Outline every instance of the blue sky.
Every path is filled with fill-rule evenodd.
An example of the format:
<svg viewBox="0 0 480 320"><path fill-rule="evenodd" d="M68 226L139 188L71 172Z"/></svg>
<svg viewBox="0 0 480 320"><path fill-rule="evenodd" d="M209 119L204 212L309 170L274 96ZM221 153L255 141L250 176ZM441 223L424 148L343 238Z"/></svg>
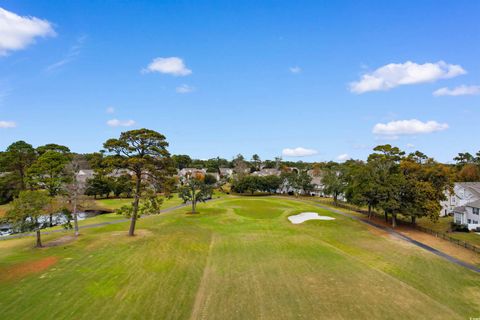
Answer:
<svg viewBox="0 0 480 320"><path fill-rule="evenodd" d="M123 131L144 126L166 134L172 153L185 153L197 158L228 157L241 153L248 157L257 152L264 159L284 154L284 159L310 161L356 158L364 159L376 144L391 143L408 151L418 149L442 161L450 161L457 152L480 150L480 2L476 1L255 1L16 1L1 2L0 27L0 150L19 138L36 145L54 142L67 145L75 152L97 152L106 139L117 136Z"/></svg>

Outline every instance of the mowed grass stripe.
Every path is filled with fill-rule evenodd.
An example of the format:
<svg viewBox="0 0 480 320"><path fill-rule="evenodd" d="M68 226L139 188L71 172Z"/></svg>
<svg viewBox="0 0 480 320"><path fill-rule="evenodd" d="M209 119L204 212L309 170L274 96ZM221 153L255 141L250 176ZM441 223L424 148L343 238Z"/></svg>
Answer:
<svg viewBox="0 0 480 320"><path fill-rule="evenodd" d="M268 236L258 234L255 243L260 241L261 245L250 246L251 238L234 237L236 239L221 239L232 242L225 246L224 254L215 259L218 265L215 269L220 270L217 278L206 282L212 286L208 291L216 296L207 300L215 302L207 306L209 319L221 318L225 316L223 310L235 311L231 317L240 319L253 317L266 319L275 318L290 318L294 317L307 318L313 314L327 318L340 315L337 309L332 315L328 307L332 302L340 297L338 290L345 295L342 300L348 305L352 306L361 301L360 296L363 291L356 292L357 288L371 289L380 282L382 288L392 286L392 280L389 275L386 280L380 281L381 276L376 274L365 277L364 273L375 273L374 269L355 273L351 272L351 266L357 264L349 260L349 255L342 252L338 254L338 249L321 241L300 235L290 243L283 241L283 247L271 248L272 243L282 244L278 238L271 242ZM403 314L404 318L416 318L424 309L421 300L431 299L425 296L416 299L417 290L409 287L405 289L397 290L399 294L415 296L408 301L404 299L398 306L396 296L378 297L391 301L388 310L393 315L407 306L410 314ZM376 307L372 310L366 310L362 305L359 310L344 308L345 316L354 315L368 317L373 311L385 317L387 311ZM308 254L299 256L297 251L294 257L285 256L293 248L297 249L305 243L309 243ZM346 276L341 282L338 276L333 280L327 275L332 271L332 261L337 261L335 269ZM248 252L255 259L242 259L246 254L236 254L236 250L231 250L239 243L243 245L236 249ZM315 251L321 259L315 263L302 260L303 256L309 259L313 256L311 251ZM230 301L228 297L239 297L251 300L244 306L237 300ZM451 318L457 316L447 309L442 312ZM375 279L375 281L362 286L363 279ZM303 286L308 279L318 285ZM282 251L282 256L275 255L271 257L270 252L278 253ZM306 267L309 271L305 276L301 276ZM394 288L399 283L396 278L393 282ZM227 267L220 265L225 262L230 262ZM366 270L355 265L354 269ZM312 291L305 295L307 287ZM227 286L234 282L233 289ZM353 299L348 304L348 297ZM439 304L432 300L433 304ZM446 309L440 305L440 309ZM387 291L393 293L395 290Z"/></svg>
<svg viewBox="0 0 480 320"><path fill-rule="evenodd" d="M0 269L51 256L58 257L59 262L44 272L27 275L20 279L0 283L0 305L3 317L10 319L111 319L292 319L357 318L380 319L391 318L414 319L422 318L453 319L459 315L464 318L480 313L480 276L412 246L375 233L369 227L352 220L298 201L266 198L232 198L199 205L199 215L187 215L185 207L156 217L138 220L139 236L132 239L125 236L128 223L89 229L75 242L62 246L36 250L24 239L1 241ZM310 221L300 225L291 225L286 216L303 211L314 211L337 218L333 221Z"/></svg>

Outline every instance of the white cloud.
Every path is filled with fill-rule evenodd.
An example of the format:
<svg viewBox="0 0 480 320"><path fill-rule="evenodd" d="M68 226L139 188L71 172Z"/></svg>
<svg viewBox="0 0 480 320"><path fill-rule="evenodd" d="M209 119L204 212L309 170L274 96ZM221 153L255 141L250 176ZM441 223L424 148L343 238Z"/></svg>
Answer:
<svg viewBox="0 0 480 320"><path fill-rule="evenodd" d="M59 69L67 64L71 62L80 54L81 50L83 47L87 37L86 35L82 35L76 39L74 44L70 47L68 51L64 57L58 61L48 66L47 66L46 70L47 72L51 72Z"/></svg>
<svg viewBox="0 0 480 320"><path fill-rule="evenodd" d="M385 124L383 123L379 123L375 125L372 132L375 134L393 138L398 138L398 135L404 135L423 134L446 130L449 126L445 123L439 123L435 121L431 121L423 122L419 120L415 119L407 120L392 121Z"/></svg>
<svg viewBox="0 0 480 320"><path fill-rule="evenodd" d="M107 125L111 127L129 127L134 125L137 123L133 120L124 120L112 119L107 121Z"/></svg>
<svg viewBox="0 0 480 320"><path fill-rule="evenodd" d="M35 17L25 16L20 16L12 12L10 12L0 7L0 56L6 55L11 51L20 50L25 48L34 42L36 37L42 37L55 36L56 34L50 22L49 21L40 19Z"/></svg>
<svg viewBox="0 0 480 320"><path fill-rule="evenodd" d="M319 152L313 149L309 149L301 147L296 147L298 148L286 148L282 150L282 155L288 157L302 157L309 156L317 154Z"/></svg>
<svg viewBox="0 0 480 320"><path fill-rule="evenodd" d="M480 85L473 85L469 86L465 85L461 85L452 89L450 89L446 87L441 88L433 92L434 97L435 96L452 96L471 95L475 95L480 94Z"/></svg>
<svg viewBox="0 0 480 320"><path fill-rule="evenodd" d="M370 91L388 90L398 86L429 82L433 82L442 79L452 78L467 73L460 65L447 64L443 61L432 63L419 64L409 61L398 64L391 63L374 70L373 72L364 74L359 81L350 83L350 91L355 93L360 94Z"/></svg>
<svg viewBox="0 0 480 320"><path fill-rule="evenodd" d="M158 73L169 74L176 76L187 76L193 72L189 69L188 69L181 58L177 57L170 57L166 58L158 57L153 60L146 68L142 70L143 73L160 72Z"/></svg>
<svg viewBox="0 0 480 320"><path fill-rule="evenodd" d="M351 157L347 154L342 154L338 156L337 159L337 160L341 161L345 161L349 159Z"/></svg>
<svg viewBox="0 0 480 320"><path fill-rule="evenodd" d="M190 93L196 90L195 89L195 88L186 84L182 84L176 88L176 92L182 94Z"/></svg>
<svg viewBox="0 0 480 320"><path fill-rule="evenodd" d="M0 128L14 128L16 127L16 123L12 121L0 121Z"/></svg>
<svg viewBox="0 0 480 320"><path fill-rule="evenodd" d="M113 107L107 107L106 112L106 113L111 114L113 114L115 112L115 108Z"/></svg>
<svg viewBox="0 0 480 320"><path fill-rule="evenodd" d="M289 69L291 73L296 74L301 73L302 69L300 67L296 66L292 67L289 68Z"/></svg>
<svg viewBox="0 0 480 320"><path fill-rule="evenodd" d="M406 147L409 149L411 149L415 147L415 145L411 143L407 143Z"/></svg>

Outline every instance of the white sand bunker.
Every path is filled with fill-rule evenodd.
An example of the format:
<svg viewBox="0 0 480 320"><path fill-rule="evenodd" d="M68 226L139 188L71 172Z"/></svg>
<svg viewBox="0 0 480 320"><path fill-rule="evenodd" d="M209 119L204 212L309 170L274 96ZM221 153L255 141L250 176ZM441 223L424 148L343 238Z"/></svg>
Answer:
<svg viewBox="0 0 480 320"><path fill-rule="evenodd" d="M321 216L317 214L319 213L313 212L304 212L299 214L290 216L288 218L292 224L299 224L309 220L334 220L336 219L328 216Z"/></svg>

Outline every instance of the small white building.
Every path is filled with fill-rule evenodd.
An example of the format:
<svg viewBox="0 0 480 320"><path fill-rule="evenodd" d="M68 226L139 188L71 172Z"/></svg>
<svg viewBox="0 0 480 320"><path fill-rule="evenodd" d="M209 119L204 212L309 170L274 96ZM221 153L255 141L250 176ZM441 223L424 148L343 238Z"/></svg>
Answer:
<svg viewBox="0 0 480 320"><path fill-rule="evenodd" d="M480 229L480 200L475 201L465 205L454 208L453 212L454 214L454 223L467 226L469 230L475 230Z"/></svg>
<svg viewBox="0 0 480 320"><path fill-rule="evenodd" d="M453 194L447 192L446 194L447 200L441 202L442 210L441 208L440 216L445 216L453 214L455 208L464 206L469 203L480 200L480 182L460 182L454 184L454 190Z"/></svg>
<svg viewBox="0 0 480 320"><path fill-rule="evenodd" d="M264 168L259 171L256 171L251 174L254 176L258 176L262 177L274 175L276 176L280 176L281 175L281 171L277 169L273 168Z"/></svg>

